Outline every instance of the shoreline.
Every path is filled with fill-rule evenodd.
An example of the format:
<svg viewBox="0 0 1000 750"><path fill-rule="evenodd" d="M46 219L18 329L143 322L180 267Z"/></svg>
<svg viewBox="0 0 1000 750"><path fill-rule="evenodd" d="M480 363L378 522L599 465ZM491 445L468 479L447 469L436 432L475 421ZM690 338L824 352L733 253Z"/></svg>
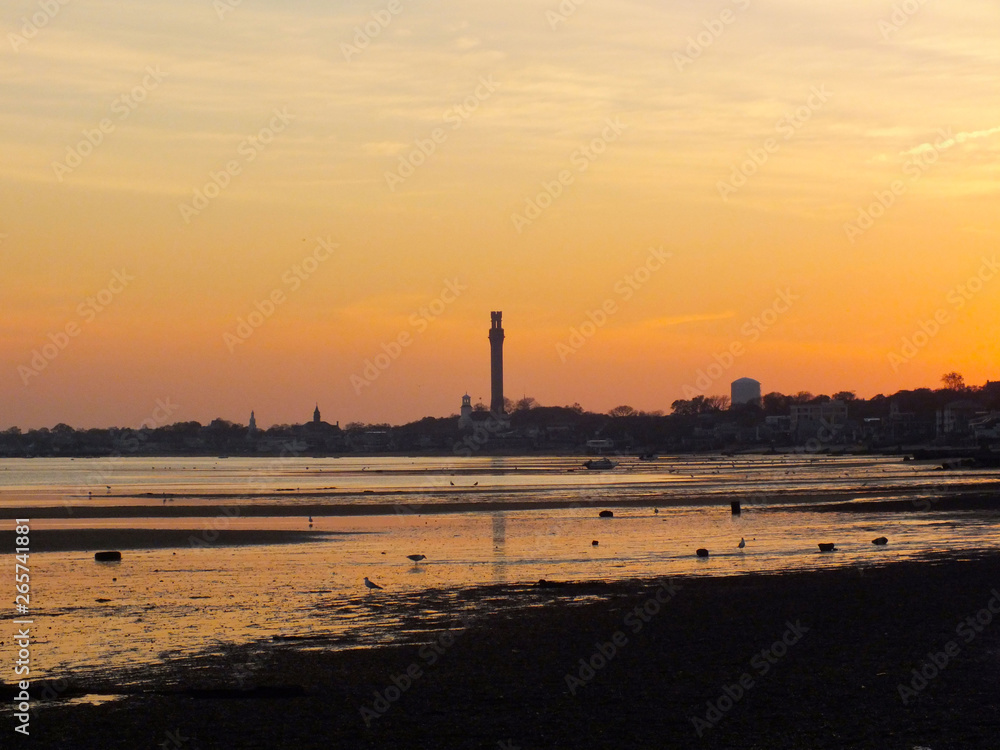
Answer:
<svg viewBox="0 0 1000 750"><path fill-rule="evenodd" d="M98 705L69 705L59 700L43 703L32 725L33 747L154 748L173 730L191 739L192 747L288 748L375 747L449 748L497 747L497 742L523 748L687 747L795 750L894 749L987 750L1000 734L1000 553L965 561L946 556L934 561L893 563L882 566L730 577L568 582L553 587L489 585L450 593L474 612L463 621L457 611L446 629L429 627L420 643L339 650L309 639L238 646L219 654L177 659L152 669L70 684L63 694L125 692L122 698ZM417 596L363 598L369 608L399 607L419 622L423 600L446 592L429 591ZM985 611L991 620L975 629L965 623ZM927 668L928 660L952 651L941 668ZM914 668L935 676L914 683Z"/></svg>

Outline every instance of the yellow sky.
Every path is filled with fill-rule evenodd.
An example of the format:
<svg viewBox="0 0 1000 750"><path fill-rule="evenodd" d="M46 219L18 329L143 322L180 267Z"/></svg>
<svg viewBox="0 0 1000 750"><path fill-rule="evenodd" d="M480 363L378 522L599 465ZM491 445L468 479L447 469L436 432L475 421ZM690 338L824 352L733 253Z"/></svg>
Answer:
<svg viewBox="0 0 1000 750"><path fill-rule="evenodd" d="M456 412L462 392L489 401L488 312L504 310L507 396L605 410L618 404L665 410L706 372L711 393L728 393L729 381L751 375L768 390L875 393L938 384L941 373L957 369L973 384L995 377L1000 286L993 259L998 247L1000 7L987 0L893 2L753 0L531 2L191 0L128 3L12 0L0 15L0 199L0 359L0 427L138 425L167 397L179 407L172 420L246 419L253 408L261 425L307 420L316 401L329 421L401 421ZM401 337L408 342L374 379L363 371ZM257 307L274 293L279 299L268 317ZM251 336L238 334L252 315Z"/></svg>

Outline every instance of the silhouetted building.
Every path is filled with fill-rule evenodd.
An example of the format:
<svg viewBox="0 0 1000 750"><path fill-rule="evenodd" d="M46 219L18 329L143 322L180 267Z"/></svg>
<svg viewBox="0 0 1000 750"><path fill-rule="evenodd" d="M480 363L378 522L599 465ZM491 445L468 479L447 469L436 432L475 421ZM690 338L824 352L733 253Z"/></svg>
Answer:
<svg viewBox="0 0 1000 750"><path fill-rule="evenodd" d="M744 377L736 380L731 383L731 404L735 406L739 404L754 404L759 406L761 403L761 386L760 382L753 379Z"/></svg>
<svg viewBox="0 0 1000 750"><path fill-rule="evenodd" d="M833 442L841 437L847 420L848 410L846 402L839 400L831 400L824 402L791 405L790 425L793 439L804 440L817 437L823 442Z"/></svg>
<svg viewBox="0 0 1000 750"><path fill-rule="evenodd" d="M503 347L504 333L501 322L502 312L494 310L491 314L491 328L489 332L489 339L491 347L491 412L496 415L504 415L503 376Z"/></svg>
<svg viewBox="0 0 1000 750"><path fill-rule="evenodd" d="M472 419L472 414L473 408L471 404L471 397L466 393L462 398L462 402L459 421L459 429L470 428L473 426Z"/></svg>
<svg viewBox="0 0 1000 750"><path fill-rule="evenodd" d="M249 433L253 433L256 432L257 428L254 411L252 411L249 422Z"/></svg>
<svg viewBox="0 0 1000 750"><path fill-rule="evenodd" d="M317 404L314 411L312 420L313 424L319 424L321 421L321 416L320 411Z"/></svg>

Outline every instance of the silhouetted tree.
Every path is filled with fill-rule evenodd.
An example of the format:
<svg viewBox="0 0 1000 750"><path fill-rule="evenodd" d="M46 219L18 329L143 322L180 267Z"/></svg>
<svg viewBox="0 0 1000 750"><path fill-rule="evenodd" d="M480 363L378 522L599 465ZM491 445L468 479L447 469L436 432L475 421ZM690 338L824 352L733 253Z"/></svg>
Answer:
<svg viewBox="0 0 1000 750"><path fill-rule="evenodd" d="M706 402L709 406L709 410L723 411L728 409L731 403L731 400L729 396L721 395L715 395L707 397Z"/></svg>
<svg viewBox="0 0 1000 750"><path fill-rule="evenodd" d="M956 372L945 373L941 378L941 382L946 390L961 392L967 390L964 378L960 373Z"/></svg>
<svg viewBox="0 0 1000 750"><path fill-rule="evenodd" d="M763 409L765 414L771 416L783 416L789 413L792 400L790 396L777 392L772 392L763 396L762 403Z"/></svg>
<svg viewBox="0 0 1000 750"><path fill-rule="evenodd" d="M834 394L832 398L835 400L849 401L853 401L856 399L856 395L854 391L839 391Z"/></svg>
<svg viewBox="0 0 1000 750"><path fill-rule="evenodd" d="M524 397L516 402L514 406L514 411L526 411L536 407L538 404L536 400L532 397Z"/></svg>
<svg viewBox="0 0 1000 750"><path fill-rule="evenodd" d="M625 405L620 405L609 410L608 415L612 417L626 417L635 416L636 412L631 406Z"/></svg>

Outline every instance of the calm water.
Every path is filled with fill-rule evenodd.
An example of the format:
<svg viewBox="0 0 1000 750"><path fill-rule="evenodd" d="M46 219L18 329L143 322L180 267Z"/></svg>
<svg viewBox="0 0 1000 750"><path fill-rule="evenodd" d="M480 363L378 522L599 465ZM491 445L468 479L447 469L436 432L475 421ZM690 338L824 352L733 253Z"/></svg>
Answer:
<svg viewBox="0 0 1000 750"><path fill-rule="evenodd" d="M31 553L36 675L108 670L257 640L317 636L347 648L411 636L429 623L448 620L463 606L454 590L478 584L692 575L728 575L847 565L862 566L927 557L947 550L969 555L996 548L1000 538L1000 513L937 512L918 502L905 514L812 512L791 508L837 492L838 499L928 496L962 486L991 487L995 473L945 473L896 459L804 457L701 457L643 462L627 458L610 473L582 470L582 458L411 459L41 459L0 461L0 510L48 509L57 518L32 518L32 533L68 528L89 541L80 551ZM121 564L95 564L93 530L187 529L199 545L126 550ZM313 531L341 533L315 542L262 546L224 546L214 542L213 529L307 530L309 520L295 508L308 505L314 512ZM391 506L391 513L361 515L327 514L345 506ZM233 514L235 504L267 506L269 515L249 518ZM105 518L79 518L70 508L92 504L108 510ZM561 507L476 510L484 504L547 504ZM597 518L603 503L625 500L634 505L614 508L614 519ZM140 518L113 518L119 506L145 506ZM361 583L365 575L384 586L384 592L368 592ZM819 554L819 541L836 542L839 552ZM743 515L730 515L731 498L743 499ZM708 560L693 556L698 546L712 550ZM416 566L405 557L414 552L428 557ZM889 546L874 547L871 538L889 536ZM409 619L415 604L421 620L418 627ZM206 516L182 515L189 506ZM156 517L166 509L180 517Z"/></svg>

